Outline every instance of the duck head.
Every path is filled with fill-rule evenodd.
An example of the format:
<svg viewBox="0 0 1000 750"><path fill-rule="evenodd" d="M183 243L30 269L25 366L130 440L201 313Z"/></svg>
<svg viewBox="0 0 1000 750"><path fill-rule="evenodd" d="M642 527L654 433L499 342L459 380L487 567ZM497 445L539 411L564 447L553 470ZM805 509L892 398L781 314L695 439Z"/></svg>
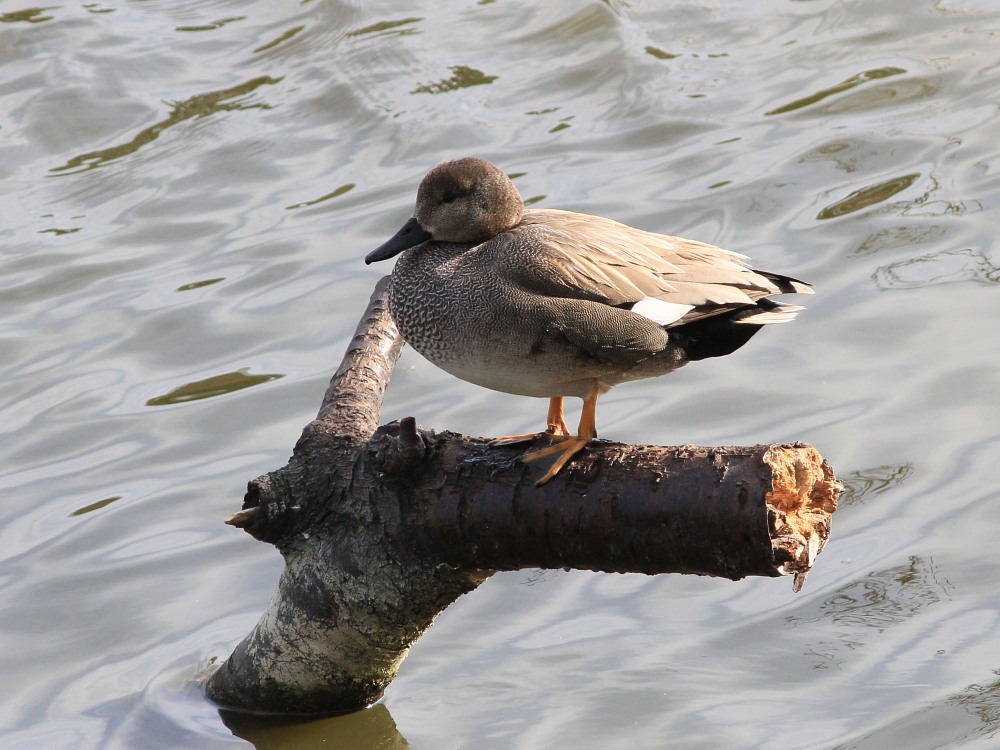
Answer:
<svg viewBox="0 0 1000 750"><path fill-rule="evenodd" d="M497 166L485 160L469 157L440 164L430 171L419 184L414 214L392 238L365 257L366 264L389 259L406 250L428 240L475 245L486 241L518 224L524 212L524 204L514 184Z"/></svg>

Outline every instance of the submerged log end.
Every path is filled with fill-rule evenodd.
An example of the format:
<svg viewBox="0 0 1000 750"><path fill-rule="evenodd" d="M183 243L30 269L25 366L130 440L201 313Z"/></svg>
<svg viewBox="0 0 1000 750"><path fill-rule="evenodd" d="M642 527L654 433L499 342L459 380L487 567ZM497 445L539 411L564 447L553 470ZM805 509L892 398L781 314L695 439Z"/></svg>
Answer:
<svg viewBox="0 0 1000 750"><path fill-rule="evenodd" d="M771 446L763 457L764 463L770 467L772 474L772 489L765 495L775 559L781 561L779 573L794 575L793 591L800 591L816 557L826 544L831 532L831 515L836 510L838 498L844 486L837 480L831 467L814 447L802 444Z"/></svg>

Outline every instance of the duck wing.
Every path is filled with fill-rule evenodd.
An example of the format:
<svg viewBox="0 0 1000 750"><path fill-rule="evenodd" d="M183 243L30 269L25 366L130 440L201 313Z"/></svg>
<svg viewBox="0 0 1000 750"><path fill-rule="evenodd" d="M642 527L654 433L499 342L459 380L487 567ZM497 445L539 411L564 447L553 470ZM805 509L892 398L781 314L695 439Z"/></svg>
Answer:
<svg viewBox="0 0 1000 750"><path fill-rule="evenodd" d="M754 309L753 324L789 321L800 308L776 303L760 308L755 303L767 296L785 293L814 293L809 284L792 278L751 269L746 256L697 241L642 231L602 217L550 209L526 210L522 222L510 232L515 236L507 241L516 251L504 254L502 274L530 291L550 297L589 300L635 312L670 328L750 306Z"/></svg>

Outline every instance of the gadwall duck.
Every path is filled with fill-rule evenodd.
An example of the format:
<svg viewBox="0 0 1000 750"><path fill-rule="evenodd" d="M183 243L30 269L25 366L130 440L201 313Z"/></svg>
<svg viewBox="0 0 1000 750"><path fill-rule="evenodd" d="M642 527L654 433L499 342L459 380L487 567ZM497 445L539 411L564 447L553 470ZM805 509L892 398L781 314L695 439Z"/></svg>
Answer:
<svg viewBox="0 0 1000 750"><path fill-rule="evenodd" d="M368 264L401 255L391 276L389 310L405 340L432 363L463 380L502 392L550 399L545 436L555 444L524 454L524 462L554 456L554 462L537 484L545 484L596 436L597 397L618 383L667 374L690 361L726 355L743 346L763 325L790 321L801 308L767 299L780 293L813 293L809 284L786 276L749 269L745 256L701 242L643 231L601 217L553 209L526 209L514 183L495 165L479 158L464 158L435 166L419 184L414 215L391 239L365 257ZM581 397L585 404L576 436L571 436L563 418L563 397ZM498 443L529 439L534 435L499 438Z"/></svg>

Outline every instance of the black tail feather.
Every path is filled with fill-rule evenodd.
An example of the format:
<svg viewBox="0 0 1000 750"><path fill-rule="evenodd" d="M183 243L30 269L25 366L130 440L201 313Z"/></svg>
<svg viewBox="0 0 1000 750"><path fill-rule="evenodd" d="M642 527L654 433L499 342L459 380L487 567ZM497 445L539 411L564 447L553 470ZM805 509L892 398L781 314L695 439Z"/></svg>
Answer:
<svg viewBox="0 0 1000 750"><path fill-rule="evenodd" d="M751 315L758 306L754 305L738 309L730 313L706 318L670 329L669 333L674 342L684 350L686 359L692 361L728 355L745 345L763 325L735 322Z"/></svg>
<svg viewBox="0 0 1000 750"><path fill-rule="evenodd" d="M780 293L800 293L813 294L812 284L784 275L761 271L754 271L758 274L766 278L779 288Z"/></svg>

